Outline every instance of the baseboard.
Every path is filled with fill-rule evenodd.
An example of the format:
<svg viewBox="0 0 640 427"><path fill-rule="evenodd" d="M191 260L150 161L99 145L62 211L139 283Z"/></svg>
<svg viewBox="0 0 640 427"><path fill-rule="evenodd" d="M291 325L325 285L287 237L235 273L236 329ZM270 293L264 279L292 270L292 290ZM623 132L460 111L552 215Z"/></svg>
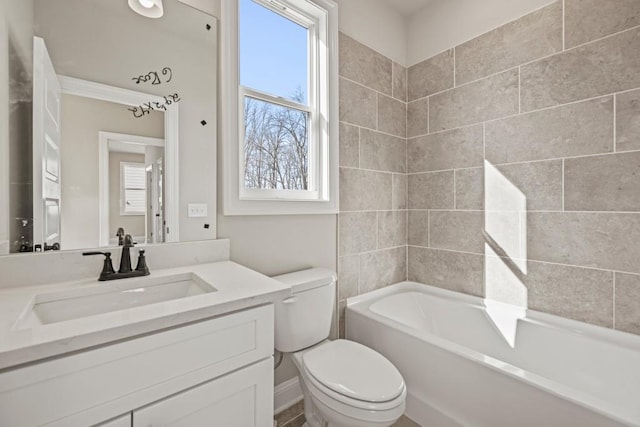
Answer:
<svg viewBox="0 0 640 427"><path fill-rule="evenodd" d="M274 414L277 414L290 407L302 400L303 396L298 377L297 376L276 386L274 392Z"/></svg>

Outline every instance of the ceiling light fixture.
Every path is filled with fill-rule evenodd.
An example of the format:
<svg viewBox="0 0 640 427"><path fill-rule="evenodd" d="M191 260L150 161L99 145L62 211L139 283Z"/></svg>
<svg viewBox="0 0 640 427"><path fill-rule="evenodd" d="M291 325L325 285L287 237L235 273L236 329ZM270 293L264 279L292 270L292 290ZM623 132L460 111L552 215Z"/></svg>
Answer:
<svg viewBox="0 0 640 427"><path fill-rule="evenodd" d="M134 11L139 14L146 17L151 18L159 18L163 16L163 5L162 0L128 0L129 7Z"/></svg>

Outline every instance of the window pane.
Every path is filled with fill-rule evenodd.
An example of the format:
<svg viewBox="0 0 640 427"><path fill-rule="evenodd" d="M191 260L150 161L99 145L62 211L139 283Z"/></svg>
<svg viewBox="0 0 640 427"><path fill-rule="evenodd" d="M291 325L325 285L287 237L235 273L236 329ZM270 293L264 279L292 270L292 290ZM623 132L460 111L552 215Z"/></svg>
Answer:
<svg viewBox="0 0 640 427"><path fill-rule="evenodd" d="M276 96L307 104L308 100L308 30L294 22L250 0L240 0L240 84L244 86Z"/></svg>
<svg viewBox="0 0 640 427"><path fill-rule="evenodd" d="M254 189L275 189L308 190L308 159L309 155L308 138L308 113L259 100L251 97L245 97L244 107L245 113L245 139L244 143L245 169L244 176L245 188Z"/></svg>

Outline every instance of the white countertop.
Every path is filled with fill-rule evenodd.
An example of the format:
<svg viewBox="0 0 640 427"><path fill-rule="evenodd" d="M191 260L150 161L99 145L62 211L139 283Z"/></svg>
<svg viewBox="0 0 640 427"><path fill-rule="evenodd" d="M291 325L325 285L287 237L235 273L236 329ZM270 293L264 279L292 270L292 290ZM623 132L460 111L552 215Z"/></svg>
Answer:
<svg viewBox="0 0 640 427"><path fill-rule="evenodd" d="M30 308L36 295L87 286L97 286L97 279L46 285L11 288L0 291L0 370L144 334L272 302L288 297L291 293L291 287L230 261L211 263L152 271L151 277L171 276L184 273L194 273L218 291L209 293L71 320L26 328L17 324L18 319ZM111 286L120 281L100 282L99 286Z"/></svg>

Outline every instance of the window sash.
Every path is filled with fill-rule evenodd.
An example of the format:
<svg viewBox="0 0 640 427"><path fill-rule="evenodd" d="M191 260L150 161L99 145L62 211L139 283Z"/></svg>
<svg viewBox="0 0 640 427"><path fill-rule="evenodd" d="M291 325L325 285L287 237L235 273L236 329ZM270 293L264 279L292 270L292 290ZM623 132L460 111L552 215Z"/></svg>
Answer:
<svg viewBox="0 0 640 427"><path fill-rule="evenodd" d="M124 162L120 162L120 215L146 215L146 169L144 163ZM127 203L130 199L134 204L129 206Z"/></svg>

